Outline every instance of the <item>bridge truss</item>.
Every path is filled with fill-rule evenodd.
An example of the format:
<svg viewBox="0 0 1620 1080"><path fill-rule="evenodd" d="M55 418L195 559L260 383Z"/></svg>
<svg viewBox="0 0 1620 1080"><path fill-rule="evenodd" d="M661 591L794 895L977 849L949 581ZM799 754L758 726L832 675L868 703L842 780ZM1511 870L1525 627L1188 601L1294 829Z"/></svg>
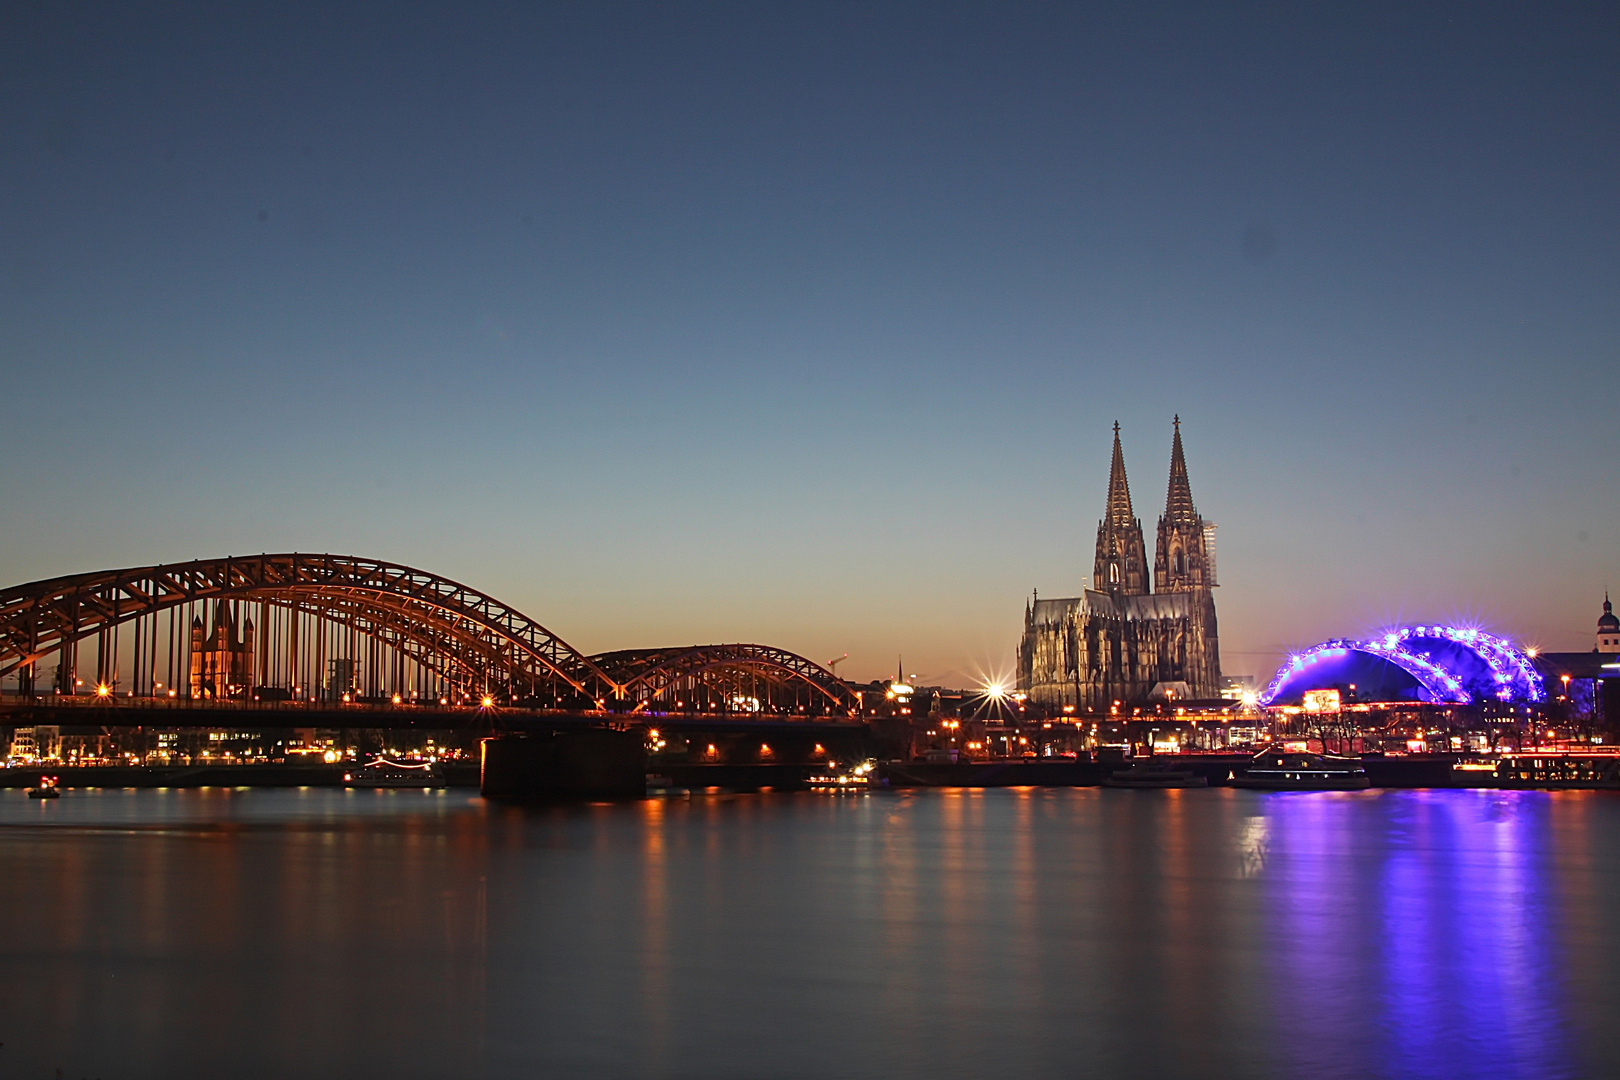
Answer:
<svg viewBox="0 0 1620 1080"><path fill-rule="evenodd" d="M848 715L857 705L849 689L827 669L799 655L775 647L740 643L601 653L590 659L619 680L626 703L636 712L752 712L815 715Z"/></svg>
<svg viewBox="0 0 1620 1080"><path fill-rule="evenodd" d="M203 693L194 674L195 638L202 637L212 658L223 635L239 654L233 671L253 675L237 687L210 675L209 696L250 696L259 689L300 697L337 689L359 698L410 693L443 697L524 693L580 704L611 697L618 685L560 637L493 597L451 580L398 564L347 556L288 553L122 569L46 580L0 590L0 676L17 671L23 688L31 688L33 670L55 653L57 690L68 693L84 682L77 655L81 642L95 643L94 686L148 695L165 683L174 697ZM333 677L349 680L357 670L370 672L368 682L332 687Z"/></svg>
<svg viewBox="0 0 1620 1080"><path fill-rule="evenodd" d="M58 694L97 693L101 696L260 701L468 704L646 712L686 709L848 716L854 700L836 676L801 656L769 646L735 644L585 655L538 623L485 593L437 575L394 563L343 555L286 553L129 568L49 579L0 590L0 678L15 677L21 694L37 693L37 674L55 660L52 688Z"/></svg>

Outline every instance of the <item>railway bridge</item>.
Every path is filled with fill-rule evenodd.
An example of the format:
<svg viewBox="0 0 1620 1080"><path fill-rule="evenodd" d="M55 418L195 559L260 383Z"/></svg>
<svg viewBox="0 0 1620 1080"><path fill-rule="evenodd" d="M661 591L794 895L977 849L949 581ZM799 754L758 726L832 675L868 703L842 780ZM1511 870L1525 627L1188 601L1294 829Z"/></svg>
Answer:
<svg viewBox="0 0 1620 1080"><path fill-rule="evenodd" d="M857 696L828 669L782 647L748 643L722 643L586 654L528 615L471 586L413 567L358 556L294 553L222 558L100 571L31 582L0 590L0 680L17 688L4 707L17 722L118 725L187 728L468 728L553 739L593 728L629 733L661 728L733 744L750 732L772 733L758 746L844 742L861 731Z"/></svg>
<svg viewBox="0 0 1620 1080"><path fill-rule="evenodd" d="M768 645L734 643L584 654L542 624L488 594L447 578L400 564L346 555L286 553L109 570L26 583L0 590L0 680L16 678L19 695L81 695L162 705L329 707L341 704L506 707L607 714L704 713L849 718L856 708L853 694L829 670L791 651Z"/></svg>

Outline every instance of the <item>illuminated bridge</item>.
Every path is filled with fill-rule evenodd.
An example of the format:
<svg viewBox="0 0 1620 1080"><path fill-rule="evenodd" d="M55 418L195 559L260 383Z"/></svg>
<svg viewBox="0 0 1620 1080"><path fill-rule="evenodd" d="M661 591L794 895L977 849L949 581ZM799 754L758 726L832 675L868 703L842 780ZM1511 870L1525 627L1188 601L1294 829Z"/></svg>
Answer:
<svg viewBox="0 0 1620 1080"><path fill-rule="evenodd" d="M0 679L15 679L23 697L87 697L110 705L217 706L217 712L287 708L531 709L603 714L730 713L764 722L848 720L856 710L852 693L827 669L787 650L754 644L724 644L585 655L538 622L477 589L411 567L352 556L291 553L228 558L96 572L28 583L0 590Z"/></svg>
<svg viewBox="0 0 1620 1080"><path fill-rule="evenodd" d="M1462 705L1489 703L1532 704L1546 700L1543 680L1526 653L1511 642L1475 628L1444 625L1420 625L1393 629L1363 640L1334 639L1290 655L1258 698L1263 706L1297 701L1307 690L1355 687L1361 700L1393 701L1406 700Z"/></svg>

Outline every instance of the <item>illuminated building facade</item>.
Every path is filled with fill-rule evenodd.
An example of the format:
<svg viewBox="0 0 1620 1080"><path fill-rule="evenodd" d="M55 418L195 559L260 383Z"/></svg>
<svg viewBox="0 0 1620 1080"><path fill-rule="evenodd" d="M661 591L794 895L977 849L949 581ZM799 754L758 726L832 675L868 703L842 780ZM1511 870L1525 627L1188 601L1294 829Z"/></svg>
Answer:
<svg viewBox="0 0 1620 1080"><path fill-rule="evenodd" d="M50 760L58 757L60 750L60 727L53 725L19 726L12 730L8 755L10 760L21 763Z"/></svg>
<svg viewBox="0 0 1620 1080"><path fill-rule="evenodd" d="M1017 687L1038 704L1095 712L1150 702L1217 699L1221 687L1216 616L1212 590L1216 583L1212 526L1200 517L1193 502L1177 416L1175 423L1165 512L1159 520L1154 564L1147 566L1141 522L1134 515L1117 423L1105 515L1099 523L1093 570L1095 587L1076 597L1041 600L1037 594L1026 607L1024 630L1017 656Z"/></svg>
<svg viewBox="0 0 1620 1080"><path fill-rule="evenodd" d="M216 606L213 629L206 632L202 618L194 618L191 629L190 689L192 698L228 698L247 691L255 684L255 629L251 619L245 619L239 637L231 605L222 600Z"/></svg>

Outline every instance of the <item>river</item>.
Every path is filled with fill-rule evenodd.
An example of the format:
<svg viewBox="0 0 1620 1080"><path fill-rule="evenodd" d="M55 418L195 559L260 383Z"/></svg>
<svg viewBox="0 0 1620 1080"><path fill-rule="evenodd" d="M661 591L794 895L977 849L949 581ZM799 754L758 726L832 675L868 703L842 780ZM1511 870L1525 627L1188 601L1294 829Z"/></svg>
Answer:
<svg viewBox="0 0 1620 1080"><path fill-rule="evenodd" d="M1597 1077L1620 1071L1620 795L1590 792L1394 791L1308 794L1038 789L706 796L530 810L489 805L472 792L222 789L71 791L54 803L0 791L0 1076L9 1077L1084 1077Z"/></svg>

